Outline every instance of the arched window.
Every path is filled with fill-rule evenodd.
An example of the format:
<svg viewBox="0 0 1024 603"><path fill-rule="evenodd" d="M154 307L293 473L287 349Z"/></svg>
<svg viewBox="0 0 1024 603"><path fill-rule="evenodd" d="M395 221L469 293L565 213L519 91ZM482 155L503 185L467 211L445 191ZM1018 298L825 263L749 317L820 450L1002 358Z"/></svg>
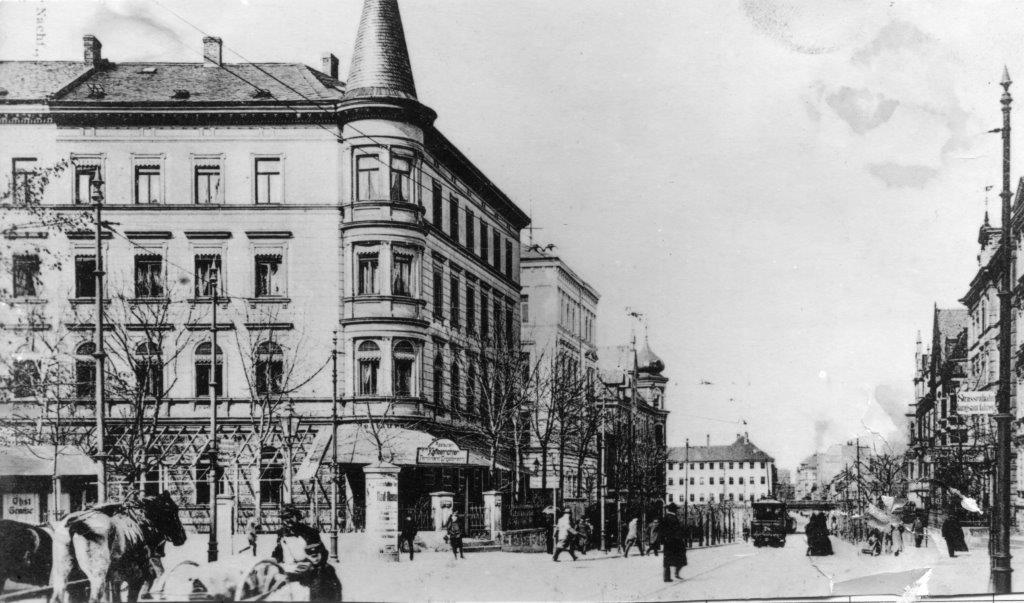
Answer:
<svg viewBox="0 0 1024 603"><path fill-rule="evenodd" d="M358 371L357 394L367 396L378 394L378 377L381 359L380 349L377 343L368 340L360 343L357 348L356 357Z"/></svg>
<svg viewBox="0 0 1024 603"><path fill-rule="evenodd" d="M80 398L88 398L95 395L96 370L95 359L91 357L95 352L96 348L94 342L84 342L78 346L75 352L76 357L75 364L75 388L76 396Z"/></svg>
<svg viewBox="0 0 1024 603"><path fill-rule="evenodd" d="M260 494L261 504L280 504L282 500L284 470L281 457L278 449L272 446L263 446L261 450L260 469Z"/></svg>
<svg viewBox="0 0 1024 603"><path fill-rule="evenodd" d="M267 341L259 344L256 348L256 356L254 365L256 390L258 395L280 394L283 390L283 353L280 345L272 341Z"/></svg>
<svg viewBox="0 0 1024 603"><path fill-rule="evenodd" d="M144 394L162 399L164 393L162 353L159 344L151 341L138 344L135 354L136 376L137 385Z"/></svg>
<svg viewBox="0 0 1024 603"><path fill-rule="evenodd" d="M433 401L439 413L443 408L443 390L444 362L442 352L437 352L434 359L433 376Z"/></svg>
<svg viewBox="0 0 1024 603"><path fill-rule="evenodd" d="M212 345L210 341L198 344L195 350L195 396L199 397L208 395L211 377L211 366L214 360L211 355ZM223 354L219 344L216 349L216 364L213 374L215 381L215 391L217 396L221 396L223 392Z"/></svg>
<svg viewBox="0 0 1024 603"><path fill-rule="evenodd" d="M395 343L393 350L393 393L397 396L409 396L413 395L413 374L416 356L414 346L408 341L403 340Z"/></svg>

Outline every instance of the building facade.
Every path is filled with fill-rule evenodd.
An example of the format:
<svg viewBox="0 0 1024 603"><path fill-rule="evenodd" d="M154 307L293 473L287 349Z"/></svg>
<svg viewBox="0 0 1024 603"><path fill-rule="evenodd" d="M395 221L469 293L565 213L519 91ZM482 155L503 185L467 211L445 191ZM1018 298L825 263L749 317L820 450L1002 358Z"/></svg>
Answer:
<svg viewBox="0 0 1024 603"><path fill-rule="evenodd" d="M143 472L127 481L174 492L194 525L203 523L208 499L210 389L218 394L217 492L236 493L245 504L275 508L284 500L326 509L333 396L337 396L342 423L336 432L351 510L362 502L361 467L379 459L399 464L402 506L429 505L428 491L459 492L458 505L478 503L481 491L501 486L509 463L488 453L481 421L480 384L494 350L519 345L519 234L528 217L433 125L437 114L418 100L396 0L365 0L347 83L339 79L337 58L327 54L322 65L225 63L221 39L205 37L203 63L114 63L103 58L99 39L86 35L82 62L0 62L0 163L11 167L11 201L34 206L3 225L12 282L2 305L3 353L13 388L4 412L14 421L62 409L64 423L87 434L94 422L95 347L93 343L96 253L92 202L103 203L102 257L105 269L107 380L108 450L143 457ZM417 452L438 439L451 439L468 452L462 466L442 467L418 462ZM139 432L118 418L152 411L154 428L140 445ZM59 357L61 382L43 395L40 367ZM336 348L337 386L331 375Z"/></svg>
<svg viewBox="0 0 1024 603"><path fill-rule="evenodd" d="M730 502L744 504L772 496L774 492L774 459L751 442L745 433L729 445L712 445L696 446L673 447L669 449L666 470L666 494L668 502L684 503Z"/></svg>

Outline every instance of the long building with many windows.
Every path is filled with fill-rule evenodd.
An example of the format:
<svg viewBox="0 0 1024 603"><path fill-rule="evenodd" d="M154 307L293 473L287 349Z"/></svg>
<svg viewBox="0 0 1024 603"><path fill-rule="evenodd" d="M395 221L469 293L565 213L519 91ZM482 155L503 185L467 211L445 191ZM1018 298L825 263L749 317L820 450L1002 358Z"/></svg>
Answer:
<svg viewBox="0 0 1024 603"><path fill-rule="evenodd" d="M726 445L713 445L695 446L669 447L666 471L666 489L668 502L700 504L725 501L746 503L773 495L775 470L774 459L751 442L746 435L739 435L733 443Z"/></svg>

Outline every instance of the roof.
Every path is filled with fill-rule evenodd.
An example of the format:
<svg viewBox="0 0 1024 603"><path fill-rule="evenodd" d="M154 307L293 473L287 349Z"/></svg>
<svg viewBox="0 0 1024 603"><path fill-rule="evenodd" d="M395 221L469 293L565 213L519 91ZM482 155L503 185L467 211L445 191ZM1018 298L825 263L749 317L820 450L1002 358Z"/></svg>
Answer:
<svg viewBox="0 0 1024 603"><path fill-rule="evenodd" d="M118 104L125 103L193 104L198 103L260 103L265 104L327 102L338 101L343 97L344 83L304 65L289 63L224 64L220 66L203 63L126 62L122 63L108 63L85 78L56 99L62 103ZM266 90L269 95L259 96L257 90ZM188 92L184 97L179 91Z"/></svg>
<svg viewBox="0 0 1024 603"><path fill-rule="evenodd" d="M947 309L937 308L935 323L938 335L944 339L958 337L961 331L969 327L969 311L965 308L955 308Z"/></svg>
<svg viewBox="0 0 1024 603"><path fill-rule="evenodd" d="M7 103L23 101L42 101L66 87L89 70L90 66L80 61L0 61L0 86L6 93L0 93L0 102Z"/></svg>
<svg viewBox="0 0 1024 603"><path fill-rule="evenodd" d="M416 99L416 91L397 0L365 0L358 29L349 75L349 90L345 98L393 98Z"/></svg>
<svg viewBox="0 0 1024 603"><path fill-rule="evenodd" d="M736 441L728 445L697 446L681 447L670 447L668 451L668 460L674 462L740 461L753 461L774 462L773 458L753 444L746 438L739 436Z"/></svg>
<svg viewBox="0 0 1024 603"><path fill-rule="evenodd" d="M618 382L622 380L622 374L631 373L634 367L633 348L629 345L603 346L598 353L601 360L599 367L599 374L607 383ZM644 347L636 352L636 365L638 372L648 375L659 375L664 369L664 363L650 348L645 337Z"/></svg>

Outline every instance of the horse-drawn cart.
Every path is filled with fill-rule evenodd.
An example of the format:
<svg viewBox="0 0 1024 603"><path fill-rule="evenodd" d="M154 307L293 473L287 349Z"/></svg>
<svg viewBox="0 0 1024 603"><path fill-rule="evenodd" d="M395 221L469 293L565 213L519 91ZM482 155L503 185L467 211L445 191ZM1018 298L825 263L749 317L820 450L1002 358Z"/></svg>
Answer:
<svg viewBox="0 0 1024 603"><path fill-rule="evenodd" d="M184 561L168 571L155 581L149 593L149 601L261 601L265 600L286 601L308 601L309 591L294 580L294 571L272 559L253 561L253 557L232 557L225 560L202 565L192 561Z"/></svg>

